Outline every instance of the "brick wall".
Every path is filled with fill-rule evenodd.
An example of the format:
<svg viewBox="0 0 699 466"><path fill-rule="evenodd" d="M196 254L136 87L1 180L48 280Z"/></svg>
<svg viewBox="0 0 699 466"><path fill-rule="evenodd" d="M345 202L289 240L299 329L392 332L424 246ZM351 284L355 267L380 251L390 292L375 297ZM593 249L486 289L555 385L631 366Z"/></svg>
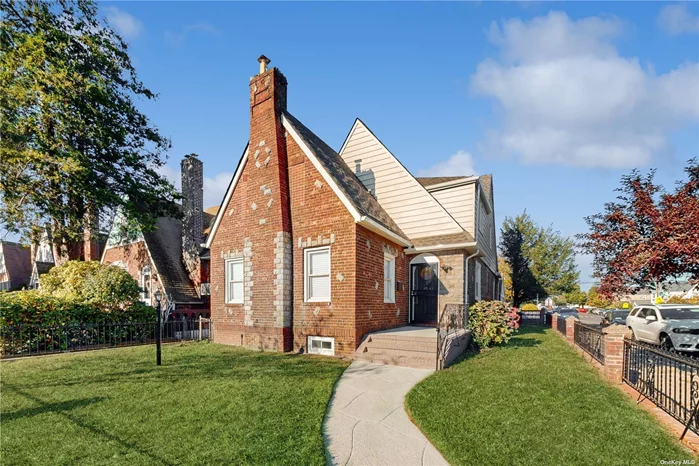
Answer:
<svg viewBox="0 0 699 466"><path fill-rule="evenodd" d="M291 220L290 216L286 143L280 117L286 105L286 79L277 69L271 69L252 78L250 82L250 107L251 119L248 159L229 204L221 207L223 214L217 233L211 245L211 314L215 320L214 339L218 342L262 349L285 351L292 350L291 268ZM244 304L225 304L225 258L244 257Z"/></svg>
<svg viewBox="0 0 699 466"><path fill-rule="evenodd" d="M408 313L408 260L405 255L402 247L361 226L357 226L356 245L356 335L354 343L355 347L359 345L363 337L370 332L407 325ZM384 303L384 258L385 252L395 257L395 282L400 284L395 292L395 303Z"/></svg>
<svg viewBox="0 0 699 466"><path fill-rule="evenodd" d="M293 347L295 351L307 351L307 336L326 336L335 338L335 355L351 355L356 347L355 338L356 230L354 220L343 204L290 135L287 140L289 191L292 227L293 273ZM319 246L330 246L330 281L331 303L304 302L304 249Z"/></svg>
<svg viewBox="0 0 699 466"><path fill-rule="evenodd" d="M123 246L113 247L106 250L103 257L102 263L109 265L120 261L124 266L126 271L141 285L141 271L146 265L150 265L153 288L151 292L155 293L156 289L160 289L157 272L155 266L150 259L144 241L137 242L128 244Z"/></svg>

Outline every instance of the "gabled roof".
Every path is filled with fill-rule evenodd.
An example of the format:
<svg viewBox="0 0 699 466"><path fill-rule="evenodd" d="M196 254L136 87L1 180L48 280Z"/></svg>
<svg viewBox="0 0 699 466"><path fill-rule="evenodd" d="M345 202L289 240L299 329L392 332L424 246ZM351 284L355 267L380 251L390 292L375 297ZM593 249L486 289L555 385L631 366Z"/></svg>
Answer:
<svg viewBox="0 0 699 466"><path fill-rule="evenodd" d="M459 180L469 178L469 176L444 176L442 177L420 177L416 178L417 180L422 186L427 187L447 182L450 182Z"/></svg>
<svg viewBox="0 0 699 466"><path fill-rule="evenodd" d="M201 302L197 292L182 261L182 222L178 219L166 217L159 217L155 223L155 230L143 232L146 245L161 282L167 294L172 296L175 302L181 303L192 302Z"/></svg>
<svg viewBox="0 0 699 466"><path fill-rule="evenodd" d="M31 255L29 247L14 242L2 241L0 244L0 252L2 252L4 257L5 267L14 288L29 285L31 274Z"/></svg>
<svg viewBox="0 0 699 466"><path fill-rule="evenodd" d="M361 215L369 217L378 222L393 233L404 238L408 239L395 222L368 191L355 174L344 161L341 156L298 120L286 111L284 117L322 166L325 171L333 180L338 188L344 196Z"/></svg>

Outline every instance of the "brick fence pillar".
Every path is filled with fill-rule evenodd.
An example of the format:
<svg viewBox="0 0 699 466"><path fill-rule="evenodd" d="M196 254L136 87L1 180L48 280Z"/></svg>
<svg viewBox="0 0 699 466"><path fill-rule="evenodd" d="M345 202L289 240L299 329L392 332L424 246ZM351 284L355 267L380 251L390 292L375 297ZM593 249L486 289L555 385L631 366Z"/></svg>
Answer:
<svg viewBox="0 0 699 466"><path fill-rule="evenodd" d="M575 341L574 340L574 328L575 322L579 320L573 316L571 316L566 319L566 339L571 342Z"/></svg>
<svg viewBox="0 0 699 466"><path fill-rule="evenodd" d="M552 314L551 323L551 328L557 331L557 328L559 315L558 313L554 313Z"/></svg>
<svg viewBox="0 0 699 466"><path fill-rule="evenodd" d="M604 340L604 373L607 378L618 383L622 382L623 362L624 338L631 335L631 330L624 326L615 324L602 329Z"/></svg>

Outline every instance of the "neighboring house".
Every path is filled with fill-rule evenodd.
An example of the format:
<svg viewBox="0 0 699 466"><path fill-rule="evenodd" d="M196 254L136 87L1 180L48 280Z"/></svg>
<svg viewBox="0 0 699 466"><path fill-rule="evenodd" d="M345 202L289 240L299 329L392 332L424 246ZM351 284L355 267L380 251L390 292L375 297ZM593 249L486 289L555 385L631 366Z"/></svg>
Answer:
<svg viewBox="0 0 699 466"><path fill-rule="evenodd" d="M31 255L29 247L14 242L4 241L0 241L0 291L13 291L28 287L31 275Z"/></svg>
<svg viewBox="0 0 699 466"><path fill-rule="evenodd" d="M31 275L29 287L35 289L40 288L40 277L54 267L56 263L53 250L51 230L48 225L42 229L38 244L32 244ZM86 228L83 240L73 243L69 249L69 258L75 260L82 260L86 261L95 260L99 260L106 243L107 237L104 233L98 232L96 228L92 230Z"/></svg>
<svg viewBox="0 0 699 466"><path fill-rule="evenodd" d="M55 263L52 246L52 240L50 231L48 227L44 227L40 236L39 243L34 246L35 251L32 258L30 288L38 289L40 285L40 276L47 272L54 267Z"/></svg>
<svg viewBox="0 0 699 466"><path fill-rule="evenodd" d="M646 288L635 290L629 293L618 296L617 299L621 301L628 301L636 305L652 304L655 303L656 297L659 296L666 301L674 297L679 298L688 299L699 296L699 284L684 280L676 282L664 283L660 284L660 290L657 294L654 290Z"/></svg>
<svg viewBox="0 0 699 466"><path fill-rule="evenodd" d="M141 298L144 303L155 306L154 292L159 289L165 296L163 306L173 318L209 317L209 255L202 245L206 238L213 215L203 210L203 164L193 153L182 160L182 220L166 217L156 219L154 231L142 231L137 227L130 227L120 212L115 216L101 262L125 268L138 282L142 290Z"/></svg>
<svg viewBox="0 0 699 466"><path fill-rule="evenodd" d="M287 81L278 69L265 69L269 60L260 56L261 72L250 80L250 137L205 244L211 256L211 306L215 342L279 351L296 351L347 356L353 355L367 333L411 324L435 325L446 305L468 306L478 300L499 299L503 292L497 268L492 176L467 176L415 179L362 122L357 119L339 154L287 111Z"/></svg>

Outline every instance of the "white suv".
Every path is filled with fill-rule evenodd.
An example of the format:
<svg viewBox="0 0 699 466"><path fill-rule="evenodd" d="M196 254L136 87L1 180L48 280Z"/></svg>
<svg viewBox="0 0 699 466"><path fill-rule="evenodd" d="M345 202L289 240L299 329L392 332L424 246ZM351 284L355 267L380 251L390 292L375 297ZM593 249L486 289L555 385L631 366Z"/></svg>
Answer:
<svg viewBox="0 0 699 466"><path fill-rule="evenodd" d="M667 349L675 349L681 351L699 352L699 305L681 305L663 304L661 305L645 305L635 307L626 319L626 324L632 331L632 338L641 341L658 344Z"/></svg>

